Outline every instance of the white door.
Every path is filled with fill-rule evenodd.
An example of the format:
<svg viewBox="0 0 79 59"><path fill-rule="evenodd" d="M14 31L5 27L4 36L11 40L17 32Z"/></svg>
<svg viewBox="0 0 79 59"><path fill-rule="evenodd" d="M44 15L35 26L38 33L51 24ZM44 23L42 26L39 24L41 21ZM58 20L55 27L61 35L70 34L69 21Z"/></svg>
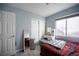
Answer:
<svg viewBox="0 0 79 59"><path fill-rule="evenodd" d="M0 13L0 54L1 56L2 48L2 23L1 12Z"/></svg>
<svg viewBox="0 0 79 59"><path fill-rule="evenodd" d="M3 23L4 21L3 26L3 32L4 36L3 43L3 55L11 55L15 53L15 14L10 12L3 12L3 19L4 19Z"/></svg>

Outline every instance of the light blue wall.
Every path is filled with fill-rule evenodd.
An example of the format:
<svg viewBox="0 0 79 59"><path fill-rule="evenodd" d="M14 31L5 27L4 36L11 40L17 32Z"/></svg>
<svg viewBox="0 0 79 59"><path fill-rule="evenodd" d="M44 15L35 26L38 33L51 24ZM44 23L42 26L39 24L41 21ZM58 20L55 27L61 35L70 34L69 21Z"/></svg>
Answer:
<svg viewBox="0 0 79 59"><path fill-rule="evenodd" d="M55 26L55 19L60 17L68 15L74 13L79 12L79 4L76 5L72 7L62 11L55 14L48 17L46 17L46 21L47 25L45 26L51 26L53 29Z"/></svg>
<svg viewBox="0 0 79 59"><path fill-rule="evenodd" d="M79 4L76 5L70 8L57 13L48 17L46 17L46 24L47 22L46 27L51 26L49 27L55 28L55 21L57 20L54 20L60 17L65 16L70 14L79 12ZM69 40L75 42L79 42L79 38L73 37L70 39L67 38L67 40ZM65 40L65 37L64 38ZM74 39L75 39L75 40L74 41Z"/></svg>
<svg viewBox="0 0 79 59"><path fill-rule="evenodd" d="M45 18L32 13L25 11L21 9L9 6L8 6L4 4L0 4L0 10L8 11L13 12L16 14L16 49L19 50L17 49L22 49L22 32L25 28L26 29L30 32L31 26L31 18L42 19L40 20L45 20Z"/></svg>

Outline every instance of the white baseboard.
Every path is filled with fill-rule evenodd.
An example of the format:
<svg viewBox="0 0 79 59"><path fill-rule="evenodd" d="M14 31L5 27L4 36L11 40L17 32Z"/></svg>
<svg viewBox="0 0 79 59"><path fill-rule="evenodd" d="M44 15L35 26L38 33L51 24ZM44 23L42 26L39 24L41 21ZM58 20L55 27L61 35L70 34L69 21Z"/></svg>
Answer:
<svg viewBox="0 0 79 59"><path fill-rule="evenodd" d="M22 51L24 49L19 49L15 51L17 52L15 53Z"/></svg>

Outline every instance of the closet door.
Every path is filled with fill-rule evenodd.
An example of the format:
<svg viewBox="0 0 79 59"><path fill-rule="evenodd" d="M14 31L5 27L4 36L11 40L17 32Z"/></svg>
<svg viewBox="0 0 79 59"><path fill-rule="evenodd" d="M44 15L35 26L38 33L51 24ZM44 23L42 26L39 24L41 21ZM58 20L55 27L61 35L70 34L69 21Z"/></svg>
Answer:
<svg viewBox="0 0 79 59"><path fill-rule="evenodd" d="M15 14L13 13L8 12L8 16L7 14L8 18L7 25L7 34L6 32L7 36L6 34L7 38L7 44L8 42L7 46L8 50L7 48L8 52L8 54L11 55L15 53Z"/></svg>
<svg viewBox="0 0 79 59"><path fill-rule="evenodd" d="M15 14L10 12L3 12L3 19L4 19L3 23L4 21L3 26L3 30L4 28L3 32L4 36L3 43L3 55L11 55L15 53Z"/></svg>
<svg viewBox="0 0 79 59"><path fill-rule="evenodd" d="M1 12L0 13L0 54L1 56L2 48L2 23Z"/></svg>

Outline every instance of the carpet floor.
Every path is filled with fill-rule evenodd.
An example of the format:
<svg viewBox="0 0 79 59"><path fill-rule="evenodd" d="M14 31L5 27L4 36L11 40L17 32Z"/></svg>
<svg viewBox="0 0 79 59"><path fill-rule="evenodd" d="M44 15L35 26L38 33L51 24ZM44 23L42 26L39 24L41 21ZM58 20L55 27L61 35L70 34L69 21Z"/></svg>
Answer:
<svg viewBox="0 0 79 59"><path fill-rule="evenodd" d="M25 52L18 52L14 55L17 56L40 56L40 46L36 46L34 50L32 50L28 47L29 48L26 48Z"/></svg>

